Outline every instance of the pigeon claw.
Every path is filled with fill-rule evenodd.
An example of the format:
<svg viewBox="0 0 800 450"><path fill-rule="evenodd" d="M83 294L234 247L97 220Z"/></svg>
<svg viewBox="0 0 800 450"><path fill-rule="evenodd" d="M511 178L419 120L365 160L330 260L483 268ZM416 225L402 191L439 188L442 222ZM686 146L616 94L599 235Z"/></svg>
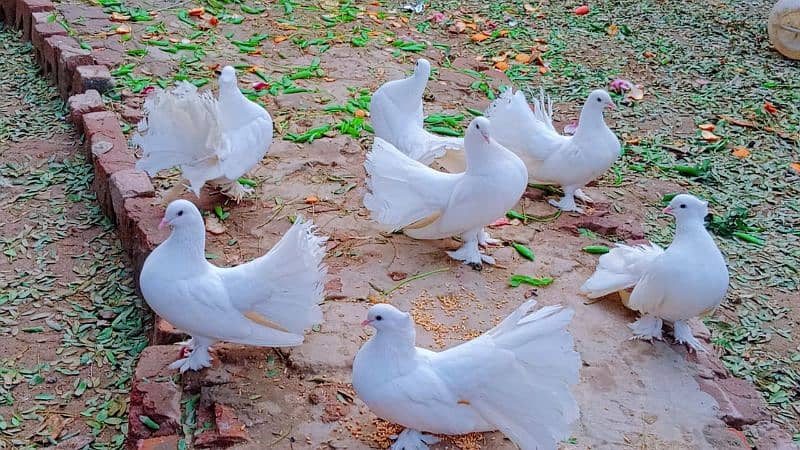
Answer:
<svg viewBox="0 0 800 450"><path fill-rule="evenodd" d="M468 262L467 264L474 270L478 271L482 271L483 266L482 263L483 262Z"/></svg>

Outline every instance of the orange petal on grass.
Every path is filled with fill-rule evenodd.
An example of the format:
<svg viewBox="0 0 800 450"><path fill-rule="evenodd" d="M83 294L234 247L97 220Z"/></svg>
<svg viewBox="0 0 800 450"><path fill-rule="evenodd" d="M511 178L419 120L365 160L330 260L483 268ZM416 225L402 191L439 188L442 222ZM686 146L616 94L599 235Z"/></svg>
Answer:
<svg viewBox="0 0 800 450"><path fill-rule="evenodd" d="M526 64L530 62L533 58L530 54L525 54L522 53L518 54L514 57L515 61L522 64Z"/></svg>
<svg viewBox="0 0 800 450"><path fill-rule="evenodd" d="M509 64L507 62L503 61L499 61L494 64L494 66L495 68L501 71L505 71L509 68Z"/></svg>
<svg viewBox="0 0 800 450"><path fill-rule="evenodd" d="M750 150L745 147L737 147L733 149L732 154L734 156L741 159L747 158L751 153Z"/></svg>
<svg viewBox="0 0 800 450"><path fill-rule="evenodd" d="M795 173L800 174L800 162L793 162L789 164L789 165L792 170L794 170Z"/></svg>
<svg viewBox="0 0 800 450"><path fill-rule="evenodd" d="M721 138L710 131L703 130L701 133L702 138L706 141L711 142L716 142L720 140Z"/></svg>
<svg viewBox="0 0 800 450"><path fill-rule="evenodd" d="M490 37L482 33L476 33L471 36L471 40L474 42L481 42L486 40Z"/></svg>
<svg viewBox="0 0 800 450"><path fill-rule="evenodd" d="M364 110L360 109L356 109L354 113L355 116L361 118L362 118L366 117L366 113Z"/></svg>
<svg viewBox="0 0 800 450"><path fill-rule="evenodd" d="M714 131L716 127L714 124L707 123L698 125L699 130L708 131Z"/></svg>
<svg viewBox="0 0 800 450"><path fill-rule="evenodd" d="M767 101L765 101L764 106L764 110L769 113L772 114L776 114L778 111L777 107L774 106L771 102Z"/></svg>
<svg viewBox="0 0 800 450"><path fill-rule="evenodd" d="M320 201L318 197L313 195L312 195L305 197L304 202L307 204L315 204L319 202Z"/></svg>

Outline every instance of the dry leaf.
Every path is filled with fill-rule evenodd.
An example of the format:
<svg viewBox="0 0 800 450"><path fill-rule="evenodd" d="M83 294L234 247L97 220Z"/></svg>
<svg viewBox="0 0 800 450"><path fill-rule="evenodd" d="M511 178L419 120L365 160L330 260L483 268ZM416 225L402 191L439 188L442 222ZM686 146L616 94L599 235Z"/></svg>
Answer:
<svg viewBox="0 0 800 450"><path fill-rule="evenodd" d="M764 110L769 113L772 114L777 114L778 110L771 102L767 101L765 101L764 106Z"/></svg>
<svg viewBox="0 0 800 450"><path fill-rule="evenodd" d="M462 21L458 20L452 25L447 29L452 33L463 33L466 29L466 24Z"/></svg>
<svg viewBox="0 0 800 450"><path fill-rule="evenodd" d="M580 16L588 14L590 11L590 7L587 5L583 5L578 7L574 10L574 14Z"/></svg>
<svg viewBox="0 0 800 450"><path fill-rule="evenodd" d="M113 12L110 17L111 22L112 21L121 22L129 21L131 17L117 12Z"/></svg>
<svg viewBox="0 0 800 450"><path fill-rule="evenodd" d="M639 145L641 142L641 138L631 138L626 141L626 144L631 145Z"/></svg>
<svg viewBox="0 0 800 450"><path fill-rule="evenodd" d="M612 24L608 26L606 32L607 30L608 35L613 36L614 36L619 33L619 28L617 25L613 24Z"/></svg>
<svg viewBox="0 0 800 450"><path fill-rule="evenodd" d="M789 164L790 168L796 172L796 173L800 174L800 162L793 162Z"/></svg>
<svg viewBox="0 0 800 450"><path fill-rule="evenodd" d="M280 43L288 39L288 36L278 35L280 36L276 36L273 38L273 42L277 44L278 43Z"/></svg>
<svg viewBox="0 0 800 450"><path fill-rule="evenodd" d="M526 64L530 62L533 58L530 54L525 54L521 53L516 55L514 59L519 63Z"/></svg>
<svg viewBox="0 0 800 450"><path fill-rule="evenodd" d="M504 72L505 71L509 68L509 64L507 62L503 61L499 61L494 64L494 67L499 70Z"/></svg>
<svg viewBox="0 0 800 450"><path fill-rule="evenodd" d="M208 215L205 220L205 226L207 231L212 234L217 235L224 233L226 230L226 228L218 218L219 217L212 215Z"/></svg>
<svg viewBox="0 0 800 450"><path fill-rule="evenodd" d="M354 113L355 116L361 118L362 118L366 117L366 113L364 110L360 109L356 109Z"/></svg>
<svg viewBox="0 0 800 450"><path fill-rule="evenodd" d="M550 70L545 66L540 66L539 69L538 68L540 74L545 74Z"/></svg>
<svg viewBox="0 0 800 450"><path fill-rule="evenodd" d="M698 125L698 128L704 131L713 131L715 130L715 126L714 124L706 123L704 124L702 124Z"/></svg>
<svg viewBox="0 0 800 450"><path fill-rule="evenodd" d="M535 8L529 3L525 3L523 6L524 10L529 13L531 13L535 12Z"/></svg>
<svg viewBox="0 0 800 450"><path fill-rule="evenodd" d="M704 129L701 133L702 138L707 141L710 142L716 142L720 140L721 138L710 131L705 131Z"/></svg>
<svg viewBox="0 0 800 450"><path fill-rule="evenodd" d="M209 24L214 27L218 25L219 23L219 19L215 16L211 16L211 17L209 20Z"/></svg>
<svg viewBox="0 0 800 450"><path fill-rule="evenodd" d="M491 60L496 63L497 62L505 61L507 58L506 54L504 52L503 54L491 57Z"/></svg>
<svg viewBox="0 0 800 450"><path fill-rule="evenodd" d="M490 37L482 33L476 33L471 36L471 40L475 42L481 42L486 40Z"/></svg>
<svg viewBox="0 0 800 450"><path fill-rule="evenodd" d="M502 37L506 37L508 34L508 29L503 29L499 31L499 36Z"/></svg>
<svg viewBox="0 0 800 450"><path fill-rule="evenodd" d="M643 87L642 85L635 85L633 86L632 86L628 94L627 95L628 98L635 100L642 100L644 96L644 92Z"/></svg>
<svg viewBox="0 0 800 450"><path fill-rule="evenodd" d="M307 204L315 204L319 202L320 201L318 197L314 195L310 195L305 198L304 201Z"/></svg>
<svg viewBox="0 0 800 450"><path fill-rule="evenodd" d="M732 154L734 156L741 159L746 158L751 154L750 150L745 147L737 147L733 149Z"/></svg>
<svg viewBox="0 0 800 450"><path fill-rule="evenodd" d="M645 51L643 54L644 57L649 59L655 57L656 55L654 52L650 51Z"/></svg>
<svg viewBox="0 0 800 450"><path fill-rule="evenodd" d="M115 33L118 34L127 34L131 32L131 27L127 25L120 25L115 29Z"/></svg>
<svg viewBox="0 0 800 450"><path fill-rule="evenodd" d="M188 13L189 16L193 16L198 17L203 15L205 11L203 7L197 7L199 8L194 8L189 10Z"/></svg>

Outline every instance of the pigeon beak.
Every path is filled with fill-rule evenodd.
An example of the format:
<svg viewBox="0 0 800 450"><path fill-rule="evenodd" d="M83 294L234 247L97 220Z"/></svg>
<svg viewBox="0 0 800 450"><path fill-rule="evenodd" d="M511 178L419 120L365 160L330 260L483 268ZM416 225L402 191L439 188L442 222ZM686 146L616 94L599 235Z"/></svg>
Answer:
<svg viewBox="0 0 800 450"><path fill-rule="evenodd" d="M606 105L607 108L612 110L616 109L616 107L615 102L614 104L612 100L610 103L609 101Z"/></svg>
<svg viewBox="0 0 800 450"><path fill-rule="evenodd" d="M169 222L165 216L160 222L158 228L160 230L169 225Z"/></svg>
<svg viewBox="0 0 800 450"><path fill-rule="evenodd" d="M487 134L483 133L481 133L482 136L487 144L491 143L490 142L490 138Z"/></svg>
<svg viewBox="0 0 800 450"><path fill-rule="evenodd" d="M373 322L372 321L367 319L361 322L361 326L364 327L369 325Z"/></svg>
<svg viewBox="0 0 800 450"><path fill-rule="evenodd" d="M673 209L671 206L667 206L661 211L664 213L672 215Z"/></svg>

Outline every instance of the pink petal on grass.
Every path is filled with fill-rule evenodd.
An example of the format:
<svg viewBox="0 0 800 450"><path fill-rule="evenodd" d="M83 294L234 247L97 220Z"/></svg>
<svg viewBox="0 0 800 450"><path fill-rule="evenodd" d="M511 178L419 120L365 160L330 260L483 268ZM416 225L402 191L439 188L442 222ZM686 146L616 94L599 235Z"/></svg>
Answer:
<svg viewBox="0 0 800 450"><path fill-rule="evenodd" d="M634 86L630 81L622 79L616 79L610 83L610 90L614 92L621 93L629 90Z"/></svg>

